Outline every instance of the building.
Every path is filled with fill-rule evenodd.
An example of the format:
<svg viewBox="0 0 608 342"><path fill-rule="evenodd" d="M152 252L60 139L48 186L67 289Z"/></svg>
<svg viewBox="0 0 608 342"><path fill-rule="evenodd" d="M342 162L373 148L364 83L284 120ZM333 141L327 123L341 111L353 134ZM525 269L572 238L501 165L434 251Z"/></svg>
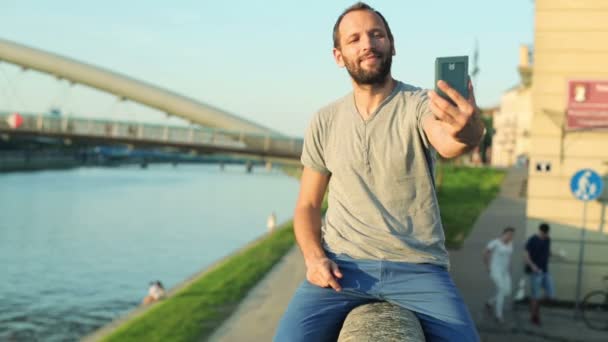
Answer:
<svg viewBox="0 0 608 342"><path fill-rule="evenodd" d="M527 159L529 152L529 145L530 129L532 114L532 107L531 100L532 96L531 85L531 75L532 71L530 54L528 46L524 45L520 47L520 63L518 69L521 79L520 83L508 91L502 96L499 109L495 114L493 120L493 126L494 134L492 144L492 154L491 165L498 167L507 167L515 165L519 161L521 162Z"/></svg>
<svg viewBox="0 0 608 342"><path fill-rule="evenodd" d="M597 91L606 91L605 105L608 106L608 22L608 0L536 0L535 18L534 67L531 90L532 117L528 148L530 157L527 210L527 235L535 234L540 221L550 223L553 240L553 251L565 255L566 261L552 261L551 268L556 281L556 293L559 299L572 300L576 299L577 268L583 221L583 202L576 200L570 192L570 179L576 171L585 168L593 169L605 178L608 173L608 111L595 110L595 119L581 125L572 125L572 114L568 115L577 80L591 81L581 83L586 87L597 87ZM608 191L604 190L603 200L588 202L586 213L586 237L582 283L582 293L602 287L601 277L608 275L608 213L606 195ZM605 104L597 103L598 109ZM585 101L584 93L580 100Z"/></svg>

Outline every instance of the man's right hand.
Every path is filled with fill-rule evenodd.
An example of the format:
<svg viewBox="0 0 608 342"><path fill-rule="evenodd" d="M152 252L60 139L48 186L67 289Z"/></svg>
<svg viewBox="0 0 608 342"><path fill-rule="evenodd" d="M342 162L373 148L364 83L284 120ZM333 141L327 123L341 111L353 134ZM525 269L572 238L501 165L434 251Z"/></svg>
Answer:
<svg viewBox="0 0 608 342"><path fill-rule="evenodd" d="M326 257L321 257L306 261L307 272L306 273L306 277L309 282L320 287L330 287L337 291L341 291L341 287L337 279L342 278L342 274L339 269L336 263Z"/></svg>

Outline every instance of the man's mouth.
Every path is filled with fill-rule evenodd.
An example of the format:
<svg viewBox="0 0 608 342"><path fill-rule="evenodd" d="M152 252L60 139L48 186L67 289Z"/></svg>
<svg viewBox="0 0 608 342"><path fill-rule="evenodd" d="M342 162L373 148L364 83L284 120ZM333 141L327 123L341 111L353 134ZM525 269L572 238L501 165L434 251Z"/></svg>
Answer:
<svg viewBox="0 0 608 342"><path fill-rule="evenodd" d="M381 59L381 55L376 53L372 53L364 56L360 58L360 62L368 61L369 62L374 62Z"/></svg>

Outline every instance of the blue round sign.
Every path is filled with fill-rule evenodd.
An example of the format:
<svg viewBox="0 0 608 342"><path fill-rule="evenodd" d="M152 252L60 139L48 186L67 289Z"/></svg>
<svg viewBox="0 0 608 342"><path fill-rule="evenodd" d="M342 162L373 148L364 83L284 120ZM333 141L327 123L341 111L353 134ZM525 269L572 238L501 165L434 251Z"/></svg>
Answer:
<svg viewBox="0 0 608 342"><path fill-rule="evenodd" d="M571 179L570 188L574 196L578 199L584 201L589 201L597 199L601 195L603 191L603 181L599 174L594 171L590 169L583 169L578 171L577 171Z"/></svg>

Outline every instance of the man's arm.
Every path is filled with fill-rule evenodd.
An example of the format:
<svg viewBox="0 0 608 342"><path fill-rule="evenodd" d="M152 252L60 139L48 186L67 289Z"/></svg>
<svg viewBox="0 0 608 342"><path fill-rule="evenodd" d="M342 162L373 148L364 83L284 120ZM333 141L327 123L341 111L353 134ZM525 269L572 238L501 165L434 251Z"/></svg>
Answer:
<svg viewBox="0 0 608 342"><path fill-rule="evenodd" d="M484 125L479 115L476 104L471 82L469 80L469 91L471 95L469 99L463 98L456 90L452 88L444 81L438 81L438 87L448 95L454 102L456 107L432 90L428 92L429 100L429 108L434 115L428 115L424 117L422 122L423 128L428 139L431 144L440 155L445 158L452 158L463 154L469 151L479 144L484 132Z"/></svg>
<svg viewBox="0 0 608 342"><path fill-rule="evenodd" d="M540 268L533 262L528 251L526 249L524 252L524 260L526 263L532 270L534 273L540 272Z"/></svg>
<svg viewBox="0 0 608 342"><path fill-rule="evenodd" d="M336 279L342 277L337 265L334 262L327 258L321 244L321 207L324 195L330 178L330 174L323 174L305 166L301 178L300 191L297 202L294 217L294 231L296 239L304 257L307 269L307 280L316 285L322 287L331 287L338 291L342 289Z"/></svg>
<svg viewBox="0 0 608 342"><path fill-rule="evenodd" d="M484 264L486 268L487 271L491 270L490 269L489 262L491 255L492 251L488 248L485 248L484 252L483 253L483 258Z"/></svg>

